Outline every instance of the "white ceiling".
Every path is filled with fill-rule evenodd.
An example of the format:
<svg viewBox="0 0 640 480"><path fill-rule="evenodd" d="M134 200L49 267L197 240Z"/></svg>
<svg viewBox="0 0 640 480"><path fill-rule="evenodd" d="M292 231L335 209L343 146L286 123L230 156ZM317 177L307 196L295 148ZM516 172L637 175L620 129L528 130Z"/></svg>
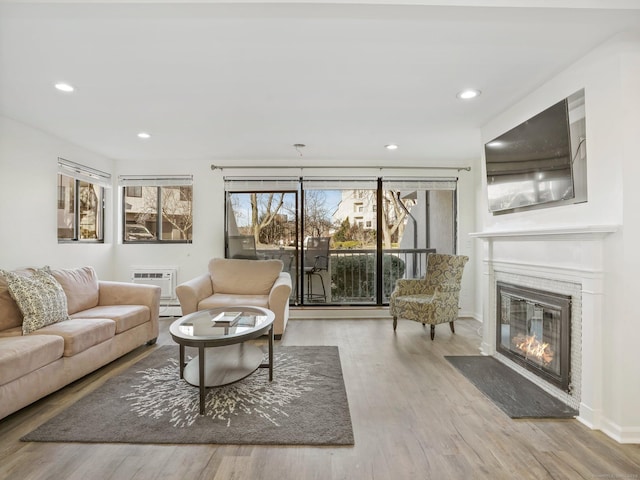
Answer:
<svg viewBox="0 0 640 480"><path fill-rule="evenodd" d="M479 154L479 127L595 47L620 32L640 27L640 0L515 2L471 0L454 2L462 6L439 6L450 2L342 2L196 2L87 2L55 3L5 2L0 5L0 113L112 158L136 161L199 159L228 165L235 163L316 165L320 162L365 163L372 165L466 165ZM466 102L456 99L456 92L469 87L482 90L480 98ZM63 94L52 87L61 80L77 87L73 94ZM305 143L302 159L291 145ZM392 153L382 146L395 142L401 147ZM150 131L152 139L139 140L136 133ZM535 3L553 5L545 8L526 7ZM590 8L555 8L586 4ZM505 4L510 7L481 6Z"/></svg>

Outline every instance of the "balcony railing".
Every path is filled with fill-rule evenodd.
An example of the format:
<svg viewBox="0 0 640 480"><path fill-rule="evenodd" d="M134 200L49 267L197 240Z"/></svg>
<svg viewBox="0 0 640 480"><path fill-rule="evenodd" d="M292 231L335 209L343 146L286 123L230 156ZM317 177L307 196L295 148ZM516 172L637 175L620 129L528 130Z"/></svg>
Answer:
<svg viewBox="0 0 640 480"><path fill-rule="evenodd" d="M320 299L320 303L345 304L376 304L376 251L369 249L335 249L329 251L329 266L328 271L318 272L323 278L327 296ZM426 271L426 258L429 253L435 253L436 249L384 249L383 254L382 283L383 289L382 302L387 303L396 281L401 278L422 278ZM285 271L289 271L295 284L295 273L297 269L297 261L294 250L261 250L259 251L261 258L280 258L284 263ZM321 285L314 283L311 290L315 293L312 303L318 304L318 291L322 291ZM294 288L291 299L295 299L298 291ZM315 280L312 278L304 278L305 282ZM311 303L311 298L307 298L304 303ZM302 293L307 294L307 285Z"/></svg>

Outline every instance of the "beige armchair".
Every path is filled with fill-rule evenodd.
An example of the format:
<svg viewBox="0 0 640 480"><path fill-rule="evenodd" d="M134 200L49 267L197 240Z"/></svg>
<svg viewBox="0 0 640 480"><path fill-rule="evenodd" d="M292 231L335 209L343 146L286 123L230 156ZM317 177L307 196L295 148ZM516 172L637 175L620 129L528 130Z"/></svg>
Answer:
<svg viewBox="0 0 640 480"><path fill-rule="evenodd" d="M176 291L184 315L197 311L219 307L248 305L264 307L274 312L275 316L274 327L274 335L279 339L285 330L289 314L289 298L292 288L291 278L289 273L282 271L283 263L280 259L259 260L213 258L208 265L208 272L177 286Z"/></svg>
<svg viewBox="0 0 640 480"><path fill-rule="evenodd" d="M398 317L430 325L430 336L433 341L435 334L435 325L448 322L453 333L455 333L454 322L458 317L458 308L459 295L464 267L468 260L468 256L461 256L431 253L427 258L427 273L423 279L403 279L397 280L395 289L390 296L390 313L393 318L393 327L396 331Z"/></svg>

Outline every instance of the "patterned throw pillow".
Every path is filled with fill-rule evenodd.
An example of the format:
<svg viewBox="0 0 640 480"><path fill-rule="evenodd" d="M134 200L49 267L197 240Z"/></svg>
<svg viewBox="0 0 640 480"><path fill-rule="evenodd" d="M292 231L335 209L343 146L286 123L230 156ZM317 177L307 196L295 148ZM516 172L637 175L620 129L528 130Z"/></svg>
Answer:
<svg viewBox="0 0 640 480"><path fill-rule="evenodd" d="M67 308L67 301L65 293L62 287L50 273L50 268L47 266L41 269L35 269L32 276L27 277L6 271L0 271L6 278L9 292L18 305L23 315L22 331L24 335L50 324L69 319Z"/></svg>

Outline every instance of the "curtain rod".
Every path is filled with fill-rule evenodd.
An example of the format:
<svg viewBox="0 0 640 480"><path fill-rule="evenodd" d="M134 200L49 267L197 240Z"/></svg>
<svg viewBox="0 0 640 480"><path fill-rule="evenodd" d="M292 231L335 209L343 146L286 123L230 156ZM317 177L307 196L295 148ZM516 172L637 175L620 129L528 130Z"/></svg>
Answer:
<svg viewBox="0 0 640 480"><path fill-rule="evenodd" d="M376 168L380 170L386 169L393 170L414 169L437 170L444 170L471 171L471 166L461 167L446 167L442 166L424 167L417 166L379 167L343 166L345 165L331 166L271 166L223 166L211 164L211 171L229 169L263 169L267 168L272 169L295 169L299 170L308 169L345 169L368 168Z"/></svg>

